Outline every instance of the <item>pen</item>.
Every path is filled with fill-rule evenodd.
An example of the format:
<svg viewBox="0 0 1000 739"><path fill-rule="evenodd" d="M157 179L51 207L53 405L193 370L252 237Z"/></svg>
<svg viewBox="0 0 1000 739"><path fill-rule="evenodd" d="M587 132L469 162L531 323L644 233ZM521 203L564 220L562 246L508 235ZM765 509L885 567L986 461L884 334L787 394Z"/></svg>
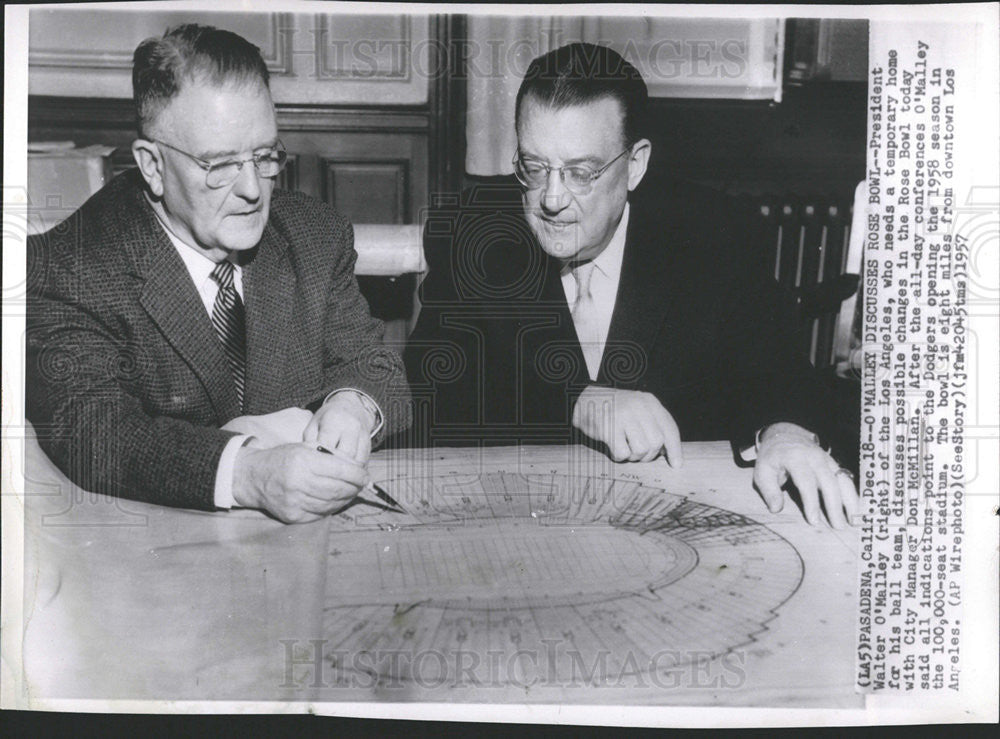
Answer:
<svg viewBox="0 0 1000 739"><path fill-rule="evenodd" d="M387 506L393 508L394 512L405 513L405 511L398 502L382 489L370 481L363 489L369 492L380 500ZM334 456L344 461L351 462L356 464L356 461L345 454L337 450L331 450L318 444L317 451Z"/></svg>

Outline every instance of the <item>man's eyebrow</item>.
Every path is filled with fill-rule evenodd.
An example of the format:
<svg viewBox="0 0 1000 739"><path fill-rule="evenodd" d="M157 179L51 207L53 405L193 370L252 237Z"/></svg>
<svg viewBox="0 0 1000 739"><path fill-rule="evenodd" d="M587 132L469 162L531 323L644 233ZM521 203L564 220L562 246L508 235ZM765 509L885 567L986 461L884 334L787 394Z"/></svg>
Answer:
<svg viewBox="0 0 1000 739"><path fill-rule="evenodd" d="M562 166L574 166L582 164L595 165L601 164L603 160L597 156L589 155L574 158L564 161ZM551 162L529 153L520 150L520 155L522 158L540 162L544 161L551 165Z"/></svg>
<svg viewBox="0 0 1000 739"><path fill-rule="evenodd" d="M207 160L226 158L234 158L240 154L241 150L212 150L199 155L199 158ZM276 147L278 139L276 137L269 142L253 148L254 152L262 150L272 149Z"/></svg>
<svg viewBox="0 0 1000 739"><path fill-rule="evenodd" d="M217 159L227 157L234 157L240 152L231 150L210 150L199 153L198 157L207 160Z"/></svg>

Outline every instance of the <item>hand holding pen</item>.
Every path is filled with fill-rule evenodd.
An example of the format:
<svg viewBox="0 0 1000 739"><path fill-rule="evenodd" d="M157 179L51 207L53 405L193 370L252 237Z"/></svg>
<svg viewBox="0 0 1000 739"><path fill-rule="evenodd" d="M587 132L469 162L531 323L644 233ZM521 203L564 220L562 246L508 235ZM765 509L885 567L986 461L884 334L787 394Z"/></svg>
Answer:
<svg viewBox="0 0 1000 739"><path fill-rule="evenodd" d="M361 493L367 493L381 501L377 502L362 498L359 492L358 501L397 513L405 513L400 504L387 493L372 482L370 481L362 488ZM315 448L320 452L334 456L344 461L355 463L357 462L344 453L337 449L332 450L320 445Z"/></svg>

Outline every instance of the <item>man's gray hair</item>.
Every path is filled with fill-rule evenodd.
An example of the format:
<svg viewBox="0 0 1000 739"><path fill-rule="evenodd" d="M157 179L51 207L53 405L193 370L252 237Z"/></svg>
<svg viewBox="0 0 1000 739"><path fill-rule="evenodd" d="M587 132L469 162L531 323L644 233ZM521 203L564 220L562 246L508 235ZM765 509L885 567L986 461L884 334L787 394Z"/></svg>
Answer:
<svg viewBox="0 0 1000 739"><path fill-rule="evenodd" d="M163 36L149 38L140 43L133 55L132 80L137 129L140 136L145 136L150 124L180 90L184 83L204 79L217 85L258 83L269 89L269 74L258 47L234 33L209 26L185 24L167 30Z"/></svg>

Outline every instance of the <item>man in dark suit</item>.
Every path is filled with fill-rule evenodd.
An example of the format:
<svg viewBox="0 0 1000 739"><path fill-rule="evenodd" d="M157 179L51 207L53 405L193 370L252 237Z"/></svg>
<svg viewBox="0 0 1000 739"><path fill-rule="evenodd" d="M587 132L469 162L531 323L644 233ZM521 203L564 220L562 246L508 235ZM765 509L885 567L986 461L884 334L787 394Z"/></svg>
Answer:
<svg viewBox="0 0 1000 739"><path fill-rule="evenodd" d="M133 81L140 136L131 147L139 168L118 176L57 229L28 241L27 408L42 448L69 478L87 490L169 505L212 510L240 506L261 509L286 522L309 521L344 507L367 481L366 464L372 443L408 424L410 403L400 358L381 345L382 324L371 317L353 275L355 256L351 225L330 208L303 195L274 190L274 180L285 163L265 66L257 48L236 34L189 24L139 44L134 57ZM292 413L300 423L297 441L266 448L253 437L220 428L242 418L277 412Z"/></svg>
<svg viewBox="0 0 1000 739"><path fill-rule="evenodd" d="M513 163L520 188L482 187L465 192L460 208L432 213L426 227L426 249L431 270L422 288L422 311L405 356L420 423L409 440L429 444L566 442L581 437L606 449L615 460L649 461L664 452L671 465L681 464L681 440L728 439L756 454L754 481L772 510L782 506L781 486L789 476L799 489L808 521L820 521L820 497L833 526L859 511L852 479L820 445L827 407L807 361L793 350L776 287L744 247L740 221L727 201L715 193L685 186L630 198L646 173L652 145L641 134L648 90L636 69L609 48L575 43L538 58L530 64L516 100L517 152Z"/></svg>

